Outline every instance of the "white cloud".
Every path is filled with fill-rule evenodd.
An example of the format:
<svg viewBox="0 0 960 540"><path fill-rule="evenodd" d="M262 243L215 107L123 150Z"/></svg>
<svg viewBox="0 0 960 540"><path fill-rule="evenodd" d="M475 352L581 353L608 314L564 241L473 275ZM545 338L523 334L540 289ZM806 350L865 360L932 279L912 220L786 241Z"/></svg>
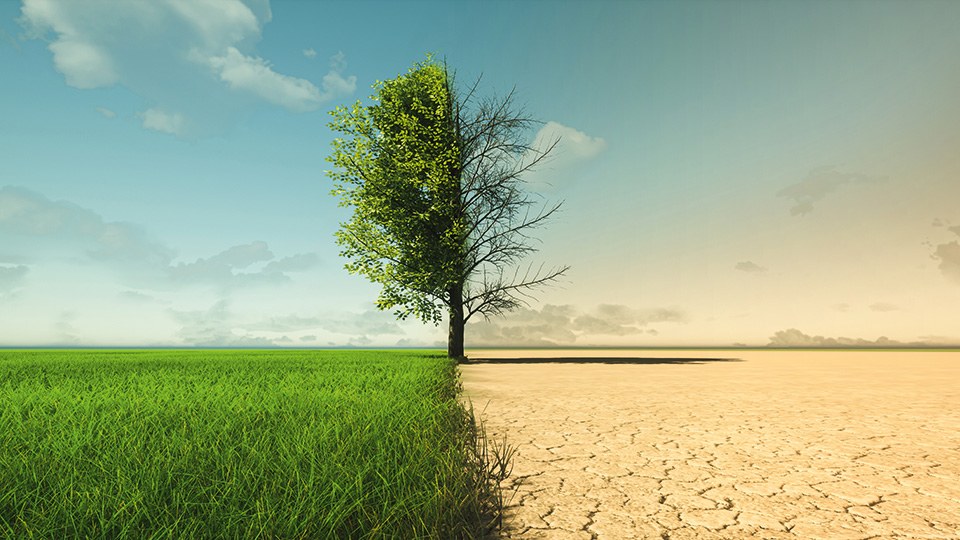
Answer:
<svg viewBox="0 0 960 540"><path fill-rule="evenodd" d="M580 131L553 121L549 121L537 132L532 146L539 149L545 149L559 139L559 142L555 151L559 159L570 158L578 160L591 158L597 155L607 147L604 139L597 137L592 137Z"/></svg>
<svg viewBox="0 0 960 540"><path fill-rule="evenodd" d="M58 2L53 0L23 0L20 22L28 32L28 37L41 38L51 31L56 34L56 38L51 41L48 47L52 54L55 69L64 75L68 85L83 89L95 88L115 84L119 79L114 60L99 39L87 32L87 27L92 26L102 27L107 26L86 16L79 8L79 3ZM105 2L90 2L89 7L102 10L107 7Z"/></svg>
<svg viewBox="0 0 960 540"><path fill-rule="evenodd" d="M119 81L119 77L108 54L100 47L74 39L61 39L50 44L49 48L53 54L54 64L57 70L64 74L68 85L82 89L89 89L112 85Z"/></svg>
<svg viewBox="0 0 960 540"><path fill-rule="evenodd" d="M235 44L260 34L261 22L249 7L237 0L168 0L169 9L195 30L195 35L205 49L215 50L220 48L225 44Z"/></svg>
<svg viewBox="0 0 960 540"><path fill-rule="evenodd" d="M344 78L341 74L346 65L341 52L331 60L331 69L322 79L322 91L310 81L281 74L274 71L269 62L262 58L243 54L234 47L228 47L221 55L207 55L197 50L190 51L190 58L197 62L208 65L215 75L232 89L253 94L268 102L281 106L296 112L303 112L315 110L329 100L352 93L356 87L356 76Z"/></svg>
<svg viewBox="0 0 960 540"><path fill-rule="evenodd" d="M111 118L111 119L116 117L116 113L112 110L105 107L96 107L96 111L106 118Z"/></svg>
<svg viewBox="0 0 960 540"><path fill-rule="evenodd" d="M333 71L329 71L322 79L322 84L324 91L321 99L325 101L336 97L348 95L354 91L356 87L356 76L351 76L344 78L339 72Z"/></svg>
<svg viewBox="0 0 960 540"><path fill-rule="evenodd" d="M820 201L843 186L853 184L869 184L881 182L884 178L870 176L858 173L845 173L837 171L835 167L829 166L812 170L802 181L784 188L777 193L778 196L787 198L792 200L794 204L790 210L792 216L803 216L813 211L814 204Z"/></svg>
<svg viewBox="0 0 960 540"><path fill-rule="evenodd" d="M272 17L268 0L157 0L148 2L101 0L24 0L20 22L29 37L48 41L55 69L62 73L68 85L83 89L122 85L143 98L149 107L140 114L144 128L188 138L219 133L227 129L253 103L260 100L296 111L316 110L323 102L355 91L356 77L343 75L343 57L335 58L330 71L317 82L275 71L268 61L255 54L255 45L261 38L262 28Z"/></svg>
<svg viewBox="0 0 960 540"><path fill-rule="evenodd" d="M593 158L600 154L607 146L606 141L599 137L592 137L582 132L554 121L549 121L537 132L531 145L537 151L529 151L523 161L530 162L556 142L556 147L531 172L527 180L533 189L542 191L549 190L557 185L557 177L568 173L570 168L576 164Z"/></svg>
<svg viewBox="0 0 960 540"><path fill-rule="evenodd" d="M331 98L352 93L355 89L356 85L356 77L354 76L343 78L342 74L346 69L347 64L345 54L341 51L330 57L330 69L327 74L323 77L322 82L325 93Z"/></svg>
<svg viewBox="0 0 960 540"><path fill-rule="evenodd" d="M308 81L280 74L274 71L263 58L243 55L235 47L228 47L224 55L208 57L206 61L217 75L233 89L246 91L258 96L269 102L279 105L294 111L304 111L315 110L329 96L324 96L316 86Z"/></svg>
<svg viewBox="0 0 960 540"><path fill-rule="evenodd" d="M139 115L142 120L142 124L144 128L165 133L176 135L181 135L185 133L186 124L183 115L179 113L168 113L158 109L152 108L144 111Z"/></svg>
<svg viewBox="0 0 960 540"><path fill-rule="evenodd" d="M767 271L767 268L761 266L751 261L742 261L744 262L739 262L735 265L735 269L741 271L749 273L762 273Z"/></svg>
<svg viewBox="0 0 960 540"><path fill-rule="evenodd" d="M316 57L317 56L317 52L313 49L311 48L307 48L309 49L304 49L302 52L304 56L311 59Z"/></svg>

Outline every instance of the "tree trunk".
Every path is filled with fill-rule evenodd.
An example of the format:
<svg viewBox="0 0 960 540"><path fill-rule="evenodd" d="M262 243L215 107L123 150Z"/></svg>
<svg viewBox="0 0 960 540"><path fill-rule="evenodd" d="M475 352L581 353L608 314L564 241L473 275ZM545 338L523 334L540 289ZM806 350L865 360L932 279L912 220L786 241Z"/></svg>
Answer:
<svg viewBox="0 0 960 540"><path fill-rule="evenodd" d="M461 284L449 288L450 299L448 345L448 358L464 359L464 325L463 292Z"/></svg>

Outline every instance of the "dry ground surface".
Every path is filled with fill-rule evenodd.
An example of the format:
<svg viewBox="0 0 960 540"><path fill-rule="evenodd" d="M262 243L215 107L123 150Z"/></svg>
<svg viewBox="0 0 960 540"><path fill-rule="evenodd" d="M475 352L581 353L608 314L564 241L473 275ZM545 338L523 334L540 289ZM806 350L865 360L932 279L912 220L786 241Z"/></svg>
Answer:
<svg viewBox="0 0 960 540"><path fill-rule="evenodd" d="M822 351L469 351L471 360L505 358L513 360L462 365L465 394L482 414L490 435L504 435L518 447L512 476L504 483L513 494L504 535L512 538L655 539L761 538L774 539L960 538L960 352ZM559 357L563 362L531 363L533 356Z"/></svg>

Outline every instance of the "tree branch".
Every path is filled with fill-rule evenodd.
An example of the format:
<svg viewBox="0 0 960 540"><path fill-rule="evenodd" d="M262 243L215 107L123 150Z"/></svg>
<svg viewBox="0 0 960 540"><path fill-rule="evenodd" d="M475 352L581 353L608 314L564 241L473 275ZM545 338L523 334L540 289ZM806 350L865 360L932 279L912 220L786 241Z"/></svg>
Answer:
<svg viewBox="0 0 960 540"><path fill-rule="evenodd" d="M513 279L508 282L504 282L502 273L496 282L490 283L484 279L483 290L464 299L465 322L476 313L480 313L486 318L497 315L523 305L527 305L534 297L526 291L534 288L545 285L556 280L567 272L571 268L567 266L561 267L542 275L544 266L540 265L536 273L531 276L532 265L528 267L521 279L517 280L519 272L515 270ZM478 300L479 304L474 305Z"/></svg>

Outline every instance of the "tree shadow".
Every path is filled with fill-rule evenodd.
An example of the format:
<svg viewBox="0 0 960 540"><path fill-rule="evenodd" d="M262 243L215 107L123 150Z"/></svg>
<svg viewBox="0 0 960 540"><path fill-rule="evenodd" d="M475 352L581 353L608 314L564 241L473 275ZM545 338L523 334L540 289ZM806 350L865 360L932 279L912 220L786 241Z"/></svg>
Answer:
<svg viewBox="0 0 960 540"><path fill-rule="evenodd" d="M741 358L671 358L633 357L544 357L540 358L522 357L514 358L469 358L464 364L470 365L477 364L542 364L546 363L567 364L623 364L646 365L694 365L718 362L743 362Z"/></svg>

